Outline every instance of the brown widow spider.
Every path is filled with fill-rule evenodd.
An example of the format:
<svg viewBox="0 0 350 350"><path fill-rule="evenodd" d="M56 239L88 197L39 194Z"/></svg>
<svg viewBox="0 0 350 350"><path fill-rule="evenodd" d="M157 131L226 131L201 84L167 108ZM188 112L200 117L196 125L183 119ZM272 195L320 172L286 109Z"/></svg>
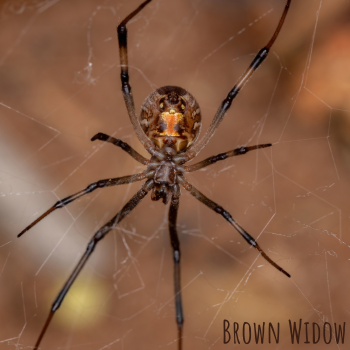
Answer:
<svg viewBox="0 0 350 350"><path fill-rule="evenodd" d="M208 129L202 138L198 140L201 124L201 112L198 104L192 95L183 88L172 86L166 86L158 89L149 95L141 106L140 121L136 114L133 97L129 83L127 48L127 33L126 24L146 6L151 0L146 0L122 21L117 28L119 44L122 90L127 110L135 132L139 140L150 155L151 159L146 159L123 141L102 133L95 134L91 140L99 140L111 143L121 148L137 161L147 167L145 171L137 174L116 178L112 178L98 181L89 185L84 189L59 201L21 232L18 237L22 235L54 210L65 206L77 199L99 188L132 183L137 181L146 180L140 189L113 218L98 230L90 241L84 254L54 301L48 317L35 345L34 350L38 348L56 311L60 306L70 288L94 250L98 242L138 205L141 200L151 191L151 199L155 201L162 200L165 205L170 201L169 216L169 230L174 262L174 279L176 318L178 333L178 349L182 350L182 332L184 319L182 310L180 272L180 246L176 226L180 194L180 185L194 197L214 211L222 215L242 236L250 245L256 248L259 252L270 264L289 277L288 273L269 258L251 235L242 228L232 217L230 213L204 195L186 180L183 173L195 171L230 157L244 154L249 151L272 146L271 144L262 144L239 148L210 157L198 163L189 166L183 165L191 160L203 149L215 132L234 99L254 72L266 58L281 29L290 6L291 0L287 0L282 16L274 33L267 45L260 50L248 68L222 102Z"/></svg>

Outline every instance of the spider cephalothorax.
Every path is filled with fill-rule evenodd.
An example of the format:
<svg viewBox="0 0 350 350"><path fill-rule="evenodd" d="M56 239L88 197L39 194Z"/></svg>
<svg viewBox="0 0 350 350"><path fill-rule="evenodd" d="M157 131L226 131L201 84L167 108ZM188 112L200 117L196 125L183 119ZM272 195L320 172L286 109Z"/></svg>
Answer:
<svg viewBox="0 0 350 350"><path fill-rule="evenodd" d="M287 0L285 8L275 32L267 45L258 52L251 64L222 102L208 129L203 137L198 140L201 124L201 112L198 104L192 95L182 88L173 86L166 86L158 89L147 97L142 106L140 117L137 116L129 82L127 48L127 31L126 24L152 0L146 0L135 10L124 19L117 28L119 45L122 91L128 113L135 132L139 140L150 155L150 159L145 158L123 141L102 133L96 134L91 140L99 140L111 143L121 148L137 161L148 168L137 174L115 178L109 178L92 183L82 190L72 195L60 200L22 231L18 236L22 235L32 227L56 209L62 208L79 198L100 188L132 183L137 181L146 180L140 189L124 206L119 212L95 233L88 244L85 252L53 303L50 313L34 347L37 350L54 314L60 306L65 296L94 250L98 242L108 234L125 216L129 214L150 191L152 200L162 200L165 205L170 201L169 210L169 228L170 240L173 251L174 267L174 280L176 315L176 319L178 331L178 350L182 350L182 333L184 318L182 309L180 271L180 244L176 226L180 195L180 185L193 196L212 210L220 215L252 246L273 266L290 278L289 274L266 255L252 236L234 220L229 212L204 195L186 180L184 174L198 170L230 157L244 154L249 151L272 146L271 144L261 144L250 146L243 146L208 158L198 163L186 166L184 164L194 158L205 146L209 141L230 107L233 100L254 72L266 58L271 47L279 33L289 8L291 0Z"/></svg>
<svg viewBox="0 0 350 350"><path fill-rule="evenodd" d="M172 86L166 86L156 90L147 97L141 108L140 119L142 128L148 137L160 149L167 146L173 148L177 153L186 150L189 146L195 142L199 135L201 124L201 114L199 106L197 102L193 96L183 88Z"/></svg>
<svg viewBox="0 0 350 350"><path fill-rule="evenodd" d="M180 165L173 161L173 157L177 154L173 148L166 146L160 152L164 155L164 159L160 160L156 157L152 157L148 165L147 169L149 173L148 177L153 179L155 185L152 191L151 198L152 200L156 201L162 198L164 204L167 204L169 200L175 192L179 192L178 185L178 176L183 174L184 170L183 166Z"/></svg>

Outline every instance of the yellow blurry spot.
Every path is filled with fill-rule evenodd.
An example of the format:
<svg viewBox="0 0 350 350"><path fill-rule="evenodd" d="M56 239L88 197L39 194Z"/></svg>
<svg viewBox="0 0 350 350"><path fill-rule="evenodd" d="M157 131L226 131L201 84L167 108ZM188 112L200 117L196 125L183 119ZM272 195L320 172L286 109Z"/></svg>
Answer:
<svg viewBox="0 0 350 350"><path fill-rule="evenodd" d="M107 311L107 303L106 302L108 294L107 287L103 286L100 279L95 279L91 278L83 280L80 277L73 285L66 296L59 311L55 315L55 321L59 323L62 328L71 329L73 323L75 329L84 329L92 327L102 320L102 314ZM48 293L48 304L51 304L53 299L53 295L56 295L63 285L56 285L52 292Z"/></svg>
<svg viewBox="0 0 350 350"><path fill-rule="evenodd" d="M163 105L165 104L161 103L160 106L160 108L163 108Z"/></svg>
<svg viewBox="0 0 350 350"><path fill-rule="evenodd" d="M182 103L181 108L184 109L185 109L185 107Z"/></svg>
<svg viewBox="0 0 350 350"><path fill-rule="evenodd" d="M175 111L176 110L172 109L168 112L171 114L175 114Z"/></svg>

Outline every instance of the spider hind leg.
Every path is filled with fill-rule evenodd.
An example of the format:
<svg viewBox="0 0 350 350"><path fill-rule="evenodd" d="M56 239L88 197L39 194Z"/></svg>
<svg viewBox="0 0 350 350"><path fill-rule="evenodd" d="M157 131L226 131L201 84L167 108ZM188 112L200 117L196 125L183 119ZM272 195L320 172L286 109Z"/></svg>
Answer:
<svg viewBox="0 0 350 350"><path fill-rule="evenodd" d="M88 244L85 252L61 290L54 301L48 317L43 328L33 349L37 350L55 313L62 303L66 295L86 263L93 252L98 242L104 238L108 233L111 230L127 215L132 211L154 186L154 181L149 178L144 184L140 190L132 197L116 215L96 232Z"/></svg>
<svg viewBox="0 0 350 350"><path fill-rule="evenodd" d="M175 184L174 189L169 210L169 231L172 249L173 249L174 269L174 286L175 300L176 316L176 320L178 331L178 350L182 350L182 336L184 319L182 305L181 286L180 271L180 243L178 237L176 226L177 217L179 205L180 191L179 185Z"/></svg>

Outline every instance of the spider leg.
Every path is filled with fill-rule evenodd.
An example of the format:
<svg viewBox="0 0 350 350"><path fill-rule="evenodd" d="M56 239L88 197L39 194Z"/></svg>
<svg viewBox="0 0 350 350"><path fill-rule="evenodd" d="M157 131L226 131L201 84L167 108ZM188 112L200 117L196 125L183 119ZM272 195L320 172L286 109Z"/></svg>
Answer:
<svg viewBox="0 0 350 350"><path fill-rule="evenodd" d="M184 166L185 172L193 172L213 164L217 162L218 161L227 159L229 157L241 155L245 154L250 151L253 150L264 148L272 146L272 144L257 144L259 145L249 146L244 146L214 156L212 156L202 161L192 165L188 166Z"/></svg>
<svg viewBox="0 0 350 350"><path fill-rule="evenodd" d="M192 195L201 202L217 213L221 214L241 235L247 242L249 244L258 250L259 252L269 263L288 277L291 277L289 273L287 272L268 257L266 254L260 247L254 238L239 225L232 217L230 213L204 195L186 180L184 177L178 176L179 181L182 186Z"/></svg>
<svg viewBox="0 0 350 350"><path fill-rule="evenodd" d="M174 187L174 191L173 193L169 210L169 229L171 244L173 250L174 266L174 285L175 297L176 315L176 319L178 331L178 342L179 340L178 350L182 350L182 329L184 320L182 307L181 292L180 269L180 245L177 233L176 224L177 216L179 205L180 190L179 185L176 184Z"/></svg>
<svg viewBox="0 0 350 350"><path fill-rule="evenodd" d="M209 141L215 132L231 105L233 100L244 86L255 71L267 57L270 49L277 37L281 29L290 6L291 0L287 0L283 13L281 17L278 25L272 37L266 46L260 50L248 68L244 73L239 79L227 96L223 101L220 106L209 127L204 135L198 142L194 143L192 147L183 155L178 156L173 158L174 160L179 161L186 162L195 157L203 148Z"/></svg>
<svg viewBox="0 0 350 350"><path fill-rule="evenodd" d="M85 252L56 298L53 303L48 317L36 343L33 350L37 350L46 331L55 313L62 303L67 293L82 269L94 250L98 242L106 236L108 232L114 228L124 217L130 213L155 185L152 179L150 179L145 182L141 189L132 197L116 215L96 232L88 244Z"/></svg>
<svg viewBox="0 0 350 350"><path fill-rule="evenodd" d="M28 226L22 231L18 234L17 238L21 236L48 215L55 210L64 207L68 204L81 197L99 188L107 187L136 182L144 179L148 176L144 172L136 174L117 178L115 178L102 180L92 183L82 190L57 202L49 209L37 219Z"/></svg>
<svg viewBox="0 0 350 350"><path fill-rule="evenodd" d="M126 17L117 27L119 46L120 61L121 73L122 91L128 113L135 132L138 138L145 148L151 155L155 156L159 159L164 159L164 155L158 151L156 147L145 134L141 127L136 113L135 108L131 87L129 83L128 63L127 48L127 31L126 24L146 6L152 0L146 0L135 10Z"/></svg>
<svg viewBox="0 0 350 350"><path fill-rule="evenodd" d="M111 143L121 148L137 161L142 164L147 165L149 161L149 160L145 158L136 151L130 146L126 143L121 140L105 134L103 133L98 133L92 137L90 141L98 140L96 139L103 141Z"/></svg>

